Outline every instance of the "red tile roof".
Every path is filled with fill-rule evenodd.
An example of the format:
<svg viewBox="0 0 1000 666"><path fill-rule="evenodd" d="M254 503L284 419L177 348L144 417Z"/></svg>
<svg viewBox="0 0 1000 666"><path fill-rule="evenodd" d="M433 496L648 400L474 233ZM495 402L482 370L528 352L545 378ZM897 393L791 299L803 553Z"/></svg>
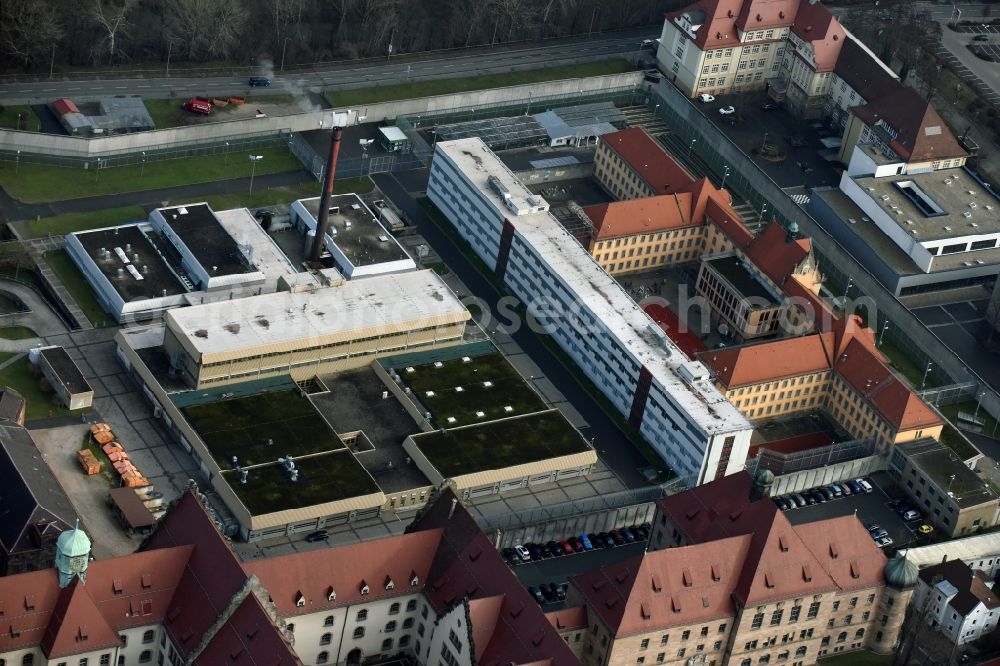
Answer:
<svg viewBox="0 0 1000 666"><path fill-rule="evenodd" d="M647 234L704 224L704 217L693 218L691 207L692 195L688 193L677 193L670 195L662 195L621 201L590 206L583 209L595 226L594 240L601 240L638 234Z"/></svg>
<svg viewBox="0 0 1000 666"><path fill-rule="evenodd" d="M108 618L99 611L84 584L77 578L72 581L70 585L60 591L59 598L54 608L41 645L43 651L50 660L80 653L110 648L121 644L117 631L108 624Z"/></svg>
<svg viewBox="0 0 1000 666"><path fill-rule="evenodd" d="M250 594L240 603L225 624L221 626L204 648L198 655L195 663L205 666L214 666L224 664L228 666L301 666L301 662L297 656L290 648L280 632L276 631L272 621L255 596Z"/></svg>
<svg viewBox="0 0 1000 666"><path fill-rule="evenodd" d="M558 631L566 631L585 628L589 626L586 606L576 606L553 611L551 611L545 614L551 625Z"/></svg>
<svg viewBox="0 0 1000 666"><path fill-rule="evenodd" d="M881 95L891 91L901 85L897 77L876 60L875 56L856 40L848 36L842 48L835 67L835 73L860 95L863 101L870 101Z"/></svg>
<svg viewBox="0 0 1000 666"><path fill-rule="evenodd" d="M792 29L794 33L804 40L810 42L813 52L813 58L818 72L832 72L846 39L846 32L836 19L826 7L818 3L814 4L806 0L801 0Z"/></svg>
<svg viewBox="0 0 1000 666"><path fill-rule="evenodd" d="M874 546L869 534L858 518L852 515L795 525L795 530L812 553L822 569L829 575L841 590L861 589L884 584L884 569L887 559L880 549Z"/></svg>
<svg viewBox="0 0 1000 666"><path fill-rule="evenodd" d="M766 226L762 233L752 240L746 252L749 259L773 282L782 288L786 280L801 263L811 255L811 241L807 238L793 238L779 223L773 222Z"/></svg>
<svg viewBox="0 0 1000 666"><path fill-rule="evenodd" d="M875 127L880 120L884 120L897 134L888 144L896 154L908 162L966 157L967 153L959 144L957 139L932 105L912 88L901 85L878 97L863 106L856 107L852 110L855 115L871 127Z"/></svg>
<svg viewBox="0 0 1000 666"><path fill-rule="evenodd" d="M857 339L853 339L836 359L834 367L838 374L870 403L896 430L905 431L942 424L940 418L906 385L883 363L881 356Z"/></svg>
<svg viewBox="0 0 1000 666"><path fill-rule="evenodd" d="M799 0L751 0L743 3L737 23L740 28L745 31L753 31L770 28L790 26L798 10Z"/></svg>
<svg viewBox="0 0 1000 666"><path fill-rule="evenodd" d="M377 548L366 542L330 548L324 548L246 562L243 566L248 574L257 576L268 591L278 610L285 618L347 605L409 594L421 590L427 581L434 555L440 543L442 531L437 528L380 539ZM361 592L362 582L367 584L369 591L363 596ZM385 585L391 581L393 589L387 590ZM337 596L330 600L331 591Z"/></svg>
<svg viewBox="0 0 1000 666"><path fill-rule="evenodd" d="M719 381L728 389L828 370L832 362L831 350L833 339L833 334L815 334L699 353L699 359L717 375Z"/></svg>
<svg viewBox="0 0 1000 666"><path fill-rule="evenodd" d="M669 155L663 146L658 143L642 128L634 127L601 136L601 141L614 152L657 194L671 194L689 185L695 181L694 177Z"/></svg>
<svg viewBox="0 0 1000 666"><path fill-rule="evenodd" d="M542 662L554 666L577 665L578 661L570 649L548 622L540 608L503 561L496 549L450 490L445 490L434 503L407 528L407 532L441 528L443 532L424 591L430 603L439 614L467 600L501 597L503 602L492 633L484 648L480 643L488 639L474 637L481 666L505 666L510 663L525 664Z"/></svg>
<svg viewBox="0 0 1000 666"><path fill-rule="evenodd" d="M587 604L588 613L595 613L616 637L645 633L669 627L729 617L735 614L733 596L752 537L744 535L698 545L666 549L646 553L616 564L587 572L571 579L571 584L576 587Z"/></svg>
<svg viewBox="0 0 1000 666"><path fill-rule="evenodd" d="M647 314L690 359L694 360L696 355L707 350L705 345L686 325L682 325L678 317L670 308L655 302L642 304L643 309Z"/></svg>

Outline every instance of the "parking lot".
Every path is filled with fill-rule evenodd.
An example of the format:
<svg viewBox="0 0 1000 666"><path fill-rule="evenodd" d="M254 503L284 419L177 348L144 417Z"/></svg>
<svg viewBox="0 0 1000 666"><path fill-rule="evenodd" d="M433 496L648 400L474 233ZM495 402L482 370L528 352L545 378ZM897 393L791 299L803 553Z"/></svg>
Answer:
<svg viewBox="0 0 1000 666"><path fill-rule="evenodd" d="M915 530L923 521L907 524L890 505L893 495L885 491L895 492L893 483L886 473L877 473L867 478L874 487L873 493L843 497L823 503L800 508L787 510L785 513L792 525L854 514L865 525L876 524L886 531L894 543L885 549L891 553L898 548L926 543L929 539Z"/></svg>

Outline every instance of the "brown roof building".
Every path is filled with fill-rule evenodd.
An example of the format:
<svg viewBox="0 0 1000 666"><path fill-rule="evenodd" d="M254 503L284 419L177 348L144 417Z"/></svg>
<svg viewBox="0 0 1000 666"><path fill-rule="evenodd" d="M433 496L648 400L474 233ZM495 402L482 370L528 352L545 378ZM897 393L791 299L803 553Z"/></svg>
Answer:
<svg viewBox="0 0 1000 666"><path fill-rule="evenodd" d="M188 492L175 504L136 554L105 560L88 561L87 553L59 560L66 571L51 569L0 578L0 607L6 630L0 633L0 660L17 664L88 659L88 663L169 663L259 665L271 666L354 662L403 653L423 664L448 656L465 664L470 654L483 665L539 664L572 666L577 661L564 639L502 561L498 552L448 491L402 535L349 546L316 549L276 558L241 562L214 525L213 520L196 495Z"/></svg>
<svg viewBox="0 0 1000 666"><path fill-rule="evenodd" d="M1000 618L1000 596L993 590L994 582L981 571L974 570L960 559L943 562L920 570L918 587L914 599L914 607L921 610L926 622L946 636L951 642L961 645L975 640L995 630Z"/></svg>
<svg viewBox="0 0 1000 666"><path fill-rule="evenodd" d="M793 526L766 495L768 478L753 481L748 474L735 474L659 501L648 552L635 558L572 578L570 600L585 604L592 627L582 652L584 664L635 664L639 658L657 663L686 663L691 656L720 664L763 663L796 660L811 664L829 652L865 648L888 653L896 642L902 614L882 622L883 609L907 600L909 592L888 586L883 572L887 560L855 516Z"/></svg>

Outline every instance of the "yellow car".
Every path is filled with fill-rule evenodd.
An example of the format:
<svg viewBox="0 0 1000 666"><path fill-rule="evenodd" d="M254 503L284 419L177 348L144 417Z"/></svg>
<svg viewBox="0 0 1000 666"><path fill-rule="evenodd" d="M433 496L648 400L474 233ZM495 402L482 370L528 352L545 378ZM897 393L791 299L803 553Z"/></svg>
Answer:
<svg viewBox="0 0 1000 666"><path fill-rule="evenodd" d="M922 534L929 534L933 532L934 528L930 524L924 523L919 526L918 531Z"/></svg>

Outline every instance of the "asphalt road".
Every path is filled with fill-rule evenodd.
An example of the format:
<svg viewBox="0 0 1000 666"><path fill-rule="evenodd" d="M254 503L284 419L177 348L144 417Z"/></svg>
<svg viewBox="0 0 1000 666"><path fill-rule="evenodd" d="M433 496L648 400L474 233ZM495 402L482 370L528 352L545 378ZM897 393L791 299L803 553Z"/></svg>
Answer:
<svg viewBox="0 0 1000 666"><path fill-rule="evenodd" d="M115 95L139 95L145 98L168 98L175 95L179 98L200 94L259 96L314 93L337 88L358 88L434 79L475 76L608 59L616 56L639 55L641 39L659 37L659 29L646 27L611 34L549 41L544 44L496 48L492 50L459 51L453 56L434 55L425 59L409 56L402 60L361 64L347 62L335 65L324 71L275 74L265 72L273 81L268 88L248 88L246 77L224 77L150 78L90 80L64 78L35 82L13 82L0 84L0 98L7 104L47 103L59 96L71 97L76 101L87 101ZM652 58L652 50L644 53Z"/></svg>
<svg viewBox="0 0 1000 666"><path fill-rule="evenodd" d="M585 436L593 439L599 456L611 470L615 472L626 486L633 488L648 486L648 482L638 470L649 466L648 461L632 444L612 419L608 416L561 362L527 326L522 326L510 333L512 338L538 366L559 392L587 419L589 426L584 432ZM427 170L394 174L379 174L371 176L385 196L401 209L447 265L473 294L489 305L493 312L490 318L493 322L504 321L497 312L495 306L500 296L495 289L451 240L433 223L409 193L425 189Z"/></svg>

